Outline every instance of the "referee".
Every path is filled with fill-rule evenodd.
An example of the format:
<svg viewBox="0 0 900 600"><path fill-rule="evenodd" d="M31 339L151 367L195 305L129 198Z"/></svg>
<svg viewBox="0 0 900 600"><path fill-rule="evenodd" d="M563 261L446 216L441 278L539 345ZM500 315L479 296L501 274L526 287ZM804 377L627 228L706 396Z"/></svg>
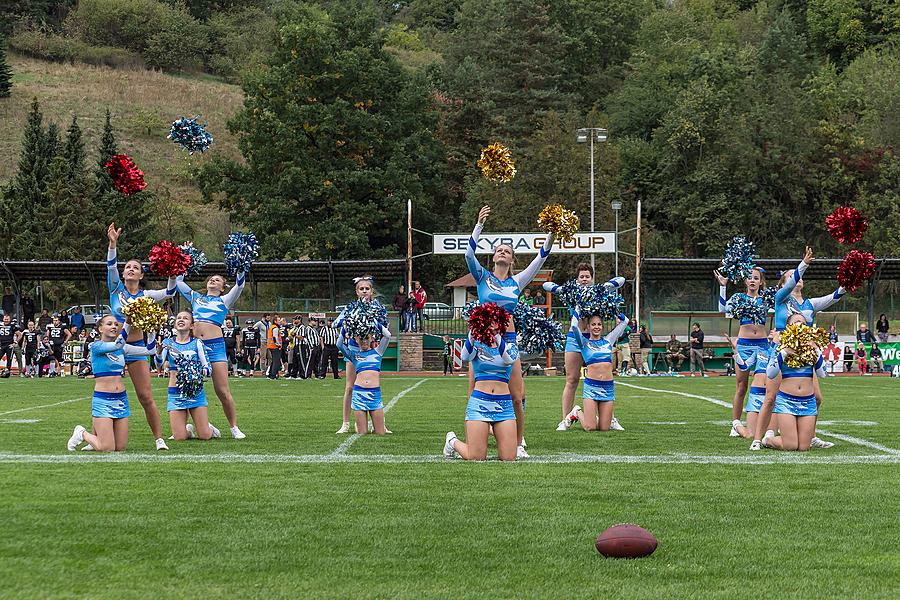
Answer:
<svg viewBox="0 0 900 600"><path fill-rule="evenodd" d="M321 375L323 379L327 375L329 364L332 366L335 379L339 379L338 362L338 353L337 342L339 338L339 332L337 328L332 327L332 320L328 319L327 324L321 330L322 347L321 368Z"/></svg>
<svg viewBox="0 0 900 600"><path fill-rule="evenodd" d="M309 318L308 325L304 327L304 353L307 353L307 360L305 364L305 372L304 379L319 376L322 352L321 345L321 338L318 330L316 318Z"/></svg>

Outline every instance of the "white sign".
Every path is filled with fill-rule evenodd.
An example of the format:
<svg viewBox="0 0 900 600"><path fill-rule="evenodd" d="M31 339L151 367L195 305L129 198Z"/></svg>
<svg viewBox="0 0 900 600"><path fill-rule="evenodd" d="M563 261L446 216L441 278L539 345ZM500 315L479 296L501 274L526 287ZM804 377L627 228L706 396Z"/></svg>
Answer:
<svg viewBox="0 0 900 600"><path fill-rule="evenodd" d="M310 314L309 312L309 318L314 319L325 319L325 313L315 313L311 312Z"/></svg>
<svg viewBox="0 0 900 600"><path fill-rule="evenodd" d="M512 247L516 254L536 254L543 245L547 237L547 233L493 233L481 235L476 250L476 254L492 254L496 247L504 244ZM552 252L566 254L615 253L615 234L610 232L595 232L593 233L577 233L572 240L565 242L557 240L553 243ZM470 236L470 234L434 234L433 239L433 254L465 254Z"/></svg>

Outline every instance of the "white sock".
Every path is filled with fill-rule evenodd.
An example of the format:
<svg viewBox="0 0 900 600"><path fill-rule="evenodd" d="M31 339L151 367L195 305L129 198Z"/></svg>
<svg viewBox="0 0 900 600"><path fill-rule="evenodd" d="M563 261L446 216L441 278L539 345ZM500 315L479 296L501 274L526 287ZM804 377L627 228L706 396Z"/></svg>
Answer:
<svg viewBox="0 0 900 600"><path fill-rule="evenodd" d="M732 423L733 427L742 427L742 422L739 420L741 419L734 419Z"/></svg>

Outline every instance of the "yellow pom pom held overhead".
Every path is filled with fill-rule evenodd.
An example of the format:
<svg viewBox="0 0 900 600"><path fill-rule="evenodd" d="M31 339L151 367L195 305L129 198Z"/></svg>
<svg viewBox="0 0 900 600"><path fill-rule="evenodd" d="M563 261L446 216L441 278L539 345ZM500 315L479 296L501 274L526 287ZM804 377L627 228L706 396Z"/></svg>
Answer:
<svg viewBox="0 0 900 600"><path fill-rule="evenodd" d="M143 296L127 303L123 308L123 312L127 318L129 323L133 328L148 332L157 332L166 321L167 317L166 311L162 307L149 297Z"/></svg>
<svg viewBox="0 0 900 600"><path fill-rule="evenodd" d="M509 148L498 142L496 142L482 149L481 156L476 165L481 169L484 177L496 183L506 183L512 180L516 174L515 163L510 152Z"/></svg>
<svg viewBox="0 0 900 600"><path fill-rule="evenodd" d="M572 240L579 227L579 218L573 211L569 210L558 204L550 204L540 211L538 218L538 225L541 230L553 234L559 239L567 242Z"/></svg>
<svg viewBox="0 0 900 600"><path fill-rule="evenodd" d="M814 364L817 359L819 351L829 343L828 333L822 328L811 327L801 323L796 323L787 326L785 330L781 332L779 341L778 352L786 348L791 350L795 353L788 356L785 361L790 368L798 368ZM811 347L810 343L816 345Z"/></svg>

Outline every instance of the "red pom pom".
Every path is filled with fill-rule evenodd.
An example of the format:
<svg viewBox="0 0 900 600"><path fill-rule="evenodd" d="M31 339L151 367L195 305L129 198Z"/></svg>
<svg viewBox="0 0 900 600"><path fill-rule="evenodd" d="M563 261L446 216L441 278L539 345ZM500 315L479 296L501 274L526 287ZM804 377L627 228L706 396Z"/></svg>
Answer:
<svg viewBox="0 0 900 600"><path fill-rule="evenodd" d="M183 253L179 247L163 239L151 249L148 260L149 260L151 272L163 277L174 277L185 274L191 262L190 256Z"/></svg>
<svg viewBox="0 0 900 600"><path fill-rule="evenodd" d="M853 244L861 240L868 226L868 222L862 212L853 207L847 206L841 206L837 208L827 217L825 222L831 236L840 243L845 244Z"/></svg>
<svg viewBox="0 0 900 600"><path fill-rule="evenodd" d="M125 196L129 196L141 191L147 186L143 179L144 174L135 164L131 158L123 154L112 156L105 166L116 188Z"/></svg>
<svg viewBox="0 0 900 600"><path fill-rule="evenodd" d="M874 256L868 251L851 250L845 257L840 265L839 265L836 278L840 285L852 293L873 275L876 266Z"/></svg>
<svg viewBox="0 0 900 600"><path fill-rule="evenodd" d="M469 319L469 327L474 339L490 346L494 344L494 336L498 334L502 336L506 333L510 315L505 309L494 303L486 303L476 307L470 312Z"/></svg>

